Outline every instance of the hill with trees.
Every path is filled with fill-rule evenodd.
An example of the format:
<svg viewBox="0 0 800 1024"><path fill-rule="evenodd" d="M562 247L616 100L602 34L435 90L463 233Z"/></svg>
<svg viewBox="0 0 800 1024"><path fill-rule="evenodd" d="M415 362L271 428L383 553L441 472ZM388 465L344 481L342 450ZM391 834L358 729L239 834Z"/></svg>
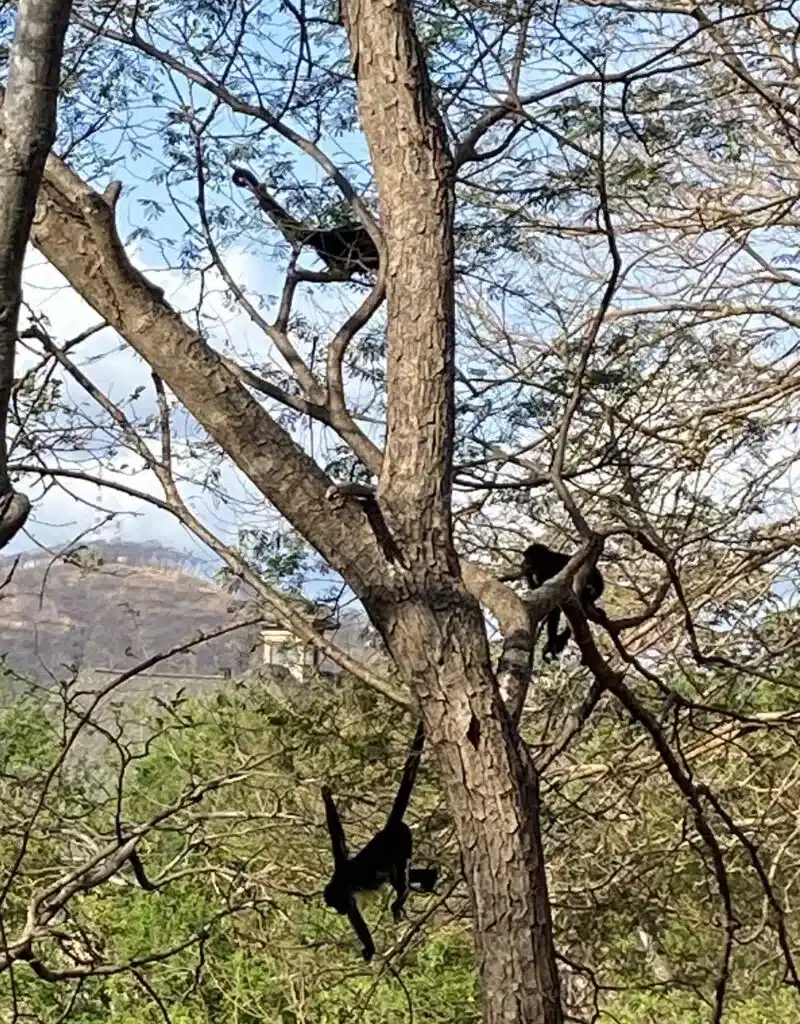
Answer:
<svg viewBox="0 0 800 1024"><path fill-rule="evenodd" d="M79 670L102 668L125 670L188 639L197 632L211 633L233 623L246 603L192 570L180 552L148 545L98 543L87 546L63 559L44 554L24 554L0 597L0 648L6 655L7 665L17 673L43 681L69 676L72 666ZM258 645L258 633L252 628L211 640L174 657L162 666L170 671L204 675L246 672ZM14 563L6 559L6 574Z"/></svg>

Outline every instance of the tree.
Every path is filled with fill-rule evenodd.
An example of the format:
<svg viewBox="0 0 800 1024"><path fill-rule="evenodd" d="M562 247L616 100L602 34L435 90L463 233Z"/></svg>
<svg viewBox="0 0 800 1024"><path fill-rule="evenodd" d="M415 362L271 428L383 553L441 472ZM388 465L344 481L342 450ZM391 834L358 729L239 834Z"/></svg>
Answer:
<svg viewBox="0 0 800 1024"><path fill-rule="evenodd" d="M372 16L364 11L347 17L356 21L363 110L381 188L382 221L387 253L386 269L367 300L362 319L387 293L389 362L387 446L381 462L377 503L401 552L401 562L390 563L353 500L334 512L326 495L332 483L257 403L198 335L177 319L159 294L128 262L115 235L112 204L92 191L58 161L52 160L44 202L47 212L35 229L35 243L98 312L126 338L263 493L344 577L362 601L419 704L430 747L445 770L473 899L489 1021L561 1021L557 976L538 820L538 782L498 690L479 606L462 584L450 527L453 436L454 359L452 173L441 124L433 108L421 54L407 8ZM401 172L380 127L382 115L410 90L393 124L401 124L418 169ZM379 55L394 37L400 42L391 88L380 84ZM85 251L94 253L99 274L90 271ZM373 83L364 69L375 67ZM347 336L337 346L344 356ZM464 770L471 783L459 783Z"/></svg>
<svg viewBox="0 0 800 1024"><path fill-rule="evenodd" d="M728 102L728 86L708 69L737 64L709 30L668 39L628 27L629 11L608 15L579 7L534 19L527 6L513 12L466 8L464 35L437 21L437 10L411 10L345 3L342 12L358 87L358 103L378 190L380 235L368 208L318 145L260 98L248 101L249 79L224 47L245 34L248 13L216 36L189 24L185 48L158 44L159 18L121 11L115 27L78 20L91 37L180 76L232 112L252 118L320 164L382 250L382 272L368 294L330 339L324 377L296 345L291 305L299 284L327 280L291 262L276 320L268 324L229 273L215 246L207 177L218 165L207 114L182 101L170 118L168 145L178 168L197 182L198 236L228 286L295 374L291 384L222 357L129 262L113 224L118 188L101 196L56 157L49 162L33 241L95 310L143 357L155 373L161 453L154 455L127 418L38 327L38 340L92 395L164 487L164 503L246 577L248 569L182 503L172 463L170 390L264 496L350 586L370 615L422 716L448 792L473 902L474 925L488 1022L562 1020L539 819L539 770L564 752L608 693L647 736L678 793L716 885L722 936L712 1013L721 1020L738 924L721 836L747 851L765 898L789 979L798 984L780 899L748 834L668 740L665 724L722 730L741 717L755 730L792 721L784 700L768 711L732 685L738 672L764 683L756 649L770 638L774 577L761 569L792 544L793 526L777 514L747 533L779 466L744 472L734 501L707 486L708 470L761 456L763 437L786 424L779 401L796 387L796 369L759 364L757 338L709 328L719 318L748 315L789 318L785 302L732 304L702 295L707 284L693 238L706 229L694 206L714 170L706 156L694 182L675 168L704 147L730 145L727 122L692 136L684 123L698 94L715 113ZM566 571L526 605L467 555L514 531L485 512L495 491L533 496L523 518L556 529L565 514L583 546ZM535 626L556 602L564 606L592 683L562 712L563 728L547 734L535 762L517 727L529 680ZM370 435L349 405L345 372L386 298L385 441ZM570 583L606 542L614 549L624 616L595 618L608 639L602 655ZM378 486L336 484L256 395L326 426L348 450L343 466ZM289 74L285 107L299 119L313 100L319 113L341 58L314 65L302 87ZM457 323L454 241L456 186L468 216L459 225L474 287L464 289ZM616 71L572 40L591 14L599 39L618 58ZM320 11L298 19L298 67L308 60L309 32L333 30ZM555 85L533 88L530 53L548 54L562 77ZM504 638L498 666L493 665L479 601L497 618ZM314 642L309 625L251 574L260 595ZM769 648L767 682L779 686L790 642ZM470 40L486 56L480 72L453 73ZM455 446L460 484L475 494L478 511L453 507ZM553 138L564 163L544 174L538 137ZM454 355L457 326L462 353L480 352L479 375L460 368ZM404 692L351 664L368 684L407 704ZM486 288L476 285L494 245L503 253ZM717 279L732 293L742 286L725 262ZM671 97L653 111L655 76ZM664 284L664 247L680 268ZM186 264L198 263L193 239L186 243ZM235 57L260 65L243 43ZM731 372L720 367L722 355L736 355ZM555 269L572 275L559 291ZM643 53L630 65L631 39ZM535 267L519 283L518 264ZM745 290L761 287L754 271ZM544 713L533 726L548 733Z"/></svg>
<svg viewBox="0 0 800 1024"><path fill-rule="evenodd" d="M56 137L56 106L64 38L70 16L71 0L21 0L18 9L15 38L10 51L8 76L0 128L0 268L0 329L0 547L5 546L25 523L31 506L27 497L12 490L7 467L6 427L14 377L14 363L21 296L22 267L38 190L46 158Z"/></svg>

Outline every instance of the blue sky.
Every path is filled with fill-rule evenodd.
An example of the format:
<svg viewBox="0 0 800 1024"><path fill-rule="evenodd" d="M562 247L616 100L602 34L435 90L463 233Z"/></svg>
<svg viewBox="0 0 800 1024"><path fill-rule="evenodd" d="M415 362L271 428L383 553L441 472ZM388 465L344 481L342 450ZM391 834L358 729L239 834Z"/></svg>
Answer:
<svg viewBox="0 0 800 1024"><path fill-rule="evenodd" d="M205 550L171 515L122 494L81 481L60 481L35 507L27 528L7 549L9 554L39 545L57 549L94 526L99 526L98 536L115 536L134 541L154 540L174 547ZM146 218L142 201L166 202L163 187L149 181L154 172L164 169L158 145L134 153L121 130L117 133L117 155L122 158L107 179L92 182L101 190L112 176L124 182L117 210L118 224L123 240L145 226L157 240L174 239L173 250L187 227L169 203L154 221ZM268 255L256 255L245 238L240 245L223 253L230 271L252 296L277 295L282 287L285 255L274 256L272 246L281 239L271 224L263 230L264 217L249 194L232 186L229 179L213 182L208 202L228 203L228 195L252 216L252 238L264 239L269 245ZM80 346L75 360L99 387L115 400L123 402L139 385L145 389L135 409L140 414L152 408L153 392L148 366L112 331L107 329ZM24 275L25 301L49 318L56 340L62 343L98 321L97 316L42 257L30 247ZM249 353L284 370L288 369L272 345L242 313L232 311L222 300L222 283L217 275L211 277L221 291L205 296L203 308L217 319L211 340L219 349L245 360ZM259 509L252 522L210 501L198 486L183 491L203 520L224 541L234 540L238 526L264 525L264 501L230 463L223 471L224 488L233 496L252 501ZM132 259L165 293L178 311L192 311L198 292L199 280L184 280L179 271L163 270L163 252L156 243L141 235L128 250ZM294 309L310 321L340 323L354 307L355 296L338 286L299 286ZM363 159L367 153L360 135L321 143L333 160L344 158L346 144ZM298 176L312 187L325 178L317 163L294 150L289 153L296 160ZM70 398L93 414L95 405L69 377L59 372ZM162 493L148 472L136 475L121 474L120 479L149 493ZM31 364L33 357L22 348L18 353L17 374ZM20 482L34 498L42 489L32 476ZM194 87L183 98L206 103L207 94ZM193 202L196 189L191 181L182 188L182 200ZM255 160L246 162L258 177L265 177L268 169ZM107 525L104 512L90 506L95 503L120 514ZM113 147L115 131L108 129L106 143ZM130 125L123 112L120 121ZM269 319L273 311L262 310Z"/></svg>

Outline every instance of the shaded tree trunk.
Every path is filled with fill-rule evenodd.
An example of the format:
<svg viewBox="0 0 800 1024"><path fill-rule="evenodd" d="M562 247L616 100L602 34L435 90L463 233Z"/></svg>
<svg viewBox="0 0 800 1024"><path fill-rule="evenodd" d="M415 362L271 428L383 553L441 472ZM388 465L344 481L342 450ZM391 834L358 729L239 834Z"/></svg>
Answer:
<svg viewBox="0 0 800 1024"><path fill-rule="evenodd" d="M434 611L421 596L399 601L378 620L397 664L412 687L421 708L429 742L438 759L456 825L473 911L473 923L486 1024L561 1024L562 1019L549 899L539 824L539 780L503 702L492 672L482 616L476 602L456 583L439 591Z"/></svg>
<svg viewBox="0 0 800 1024"><path fill-rule="evenodd" d="M64 39L71 11L71 0L19 0L14 41L10 50L8 80L0 122L0 547L4 546L25 523L30 507L27 497L12 490L7 468L7 419L13 381L21 292L22 268L37 196L47 156L55 139L58 86Z"/></svg>

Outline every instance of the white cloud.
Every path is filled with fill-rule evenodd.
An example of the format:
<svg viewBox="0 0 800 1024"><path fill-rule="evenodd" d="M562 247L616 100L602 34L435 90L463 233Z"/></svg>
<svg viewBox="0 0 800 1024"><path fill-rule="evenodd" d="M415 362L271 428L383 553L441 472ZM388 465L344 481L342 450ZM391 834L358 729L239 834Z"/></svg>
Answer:
<svg viewBox="0 0 800 1024"><path fill-rule="evenodd" d="M114 533L128 541L151 541L182 548L199 544L173 516L131 496L81 480L60 478L45 488L41 479L32 475L19 482L35 503L25 533L18 536L4 553L12 553L30 548L32 543L58 549L93 527L99 537ZM112 329L106 328L79 345L71 355L93 382L114 400L122 403L141 385L146 390L137 403L137 412L145 412L154 401L149 367ZM64 276L29 247L24 272L25 301L37 312L47 317L54 336L62 343L100 322L98 314L71 288ZM241 508L235 514L217 508L201 486L188 484L181 487L185 499L221 539L231 541L242 524ZM221 332L237 342L236 351L246 351L256 336L263 346L263 337L246 317L226 309L221 295L211 293L204 306L219 317ZM121 482L149 494L161 496L161 488L149 470L136 474L120 471L123 464L133 461L125 451L117 459L118 471L103 467L96 474L110 482ZM179 308L189 308L196 299L197 285L174 272L150 275L165 289L168 299ZM233 465L223 465L221 486L237 500L259 501L263 524L263 501ZM249 255L235 252L229 261L232 272L245 282L263 277L263 272ZM94 403L69 375L56 371L64 383L67 397L93 413ZM17 355L17 376L38 361L36 354L26 342ZM62 462L61 467L88 471L88 464ZM117 514L110 524L106 518L109 511ZM22 328L29 318L23 313Z"/></svg>
<svg viewBox="0 0 800 1024"><path fill-rule="evenodd" d="M153 541L182 548L195 544L173 516L127 495L80 480L61 479L44 490L41 479L32 477L20 482L36 503L25 536L18 536L9 552L30 548L32 540L48 548L59 548L93 527L104 537L114 530L123 540ZM104 328L71 351L71 357L105 394L124 406L135 389L144 388L134 407L138 417L156 410L149 366L111 328ZM61 344L100 322L100 316L73 290L64 277L34 250L29 247L23 276L26 302L47 319L55 337ZM227 305L223 280L212 272L203 281L203 312L214 344L231 355L270 362L284 372L288 369L270 341L241 308ZM199 485L182 485L182 493L195 512L220 539L232 541L240 527L265 524L265 501L234 466L226 462L221 469L220 487L235 503L229 508L216 505L211 495ZM341 323L362 299L337 287L301 288L296 298L297 308L310 323ZM282 268L238 249L226 254L227 269L251 296L278 294L282 285ZM199 296L200 278L188 278L176 271L158 272L146 267L147 275L163 289L176 310L188 313L190 323ZM116 470L100 468L97 475L110 481L116 479L151 494L161 495L160 487L148 471L132 476L121 468L135 459L123 451L116 460ZM66 397L95 417L94 402L68 374L56 371L64 383ZM27 343L18 353L17 374L31 366L38 358ZM107 510L118 513L110 525L106 521ZM181 427L191 429L189 418L176 421ZM243 514L242 504L252 506L252 516ZM268 320L275 311L265 308L264 315ZM303 444L308 432L304 430L298 440ZM77 461L71 468L88 468Z"/></svg>

